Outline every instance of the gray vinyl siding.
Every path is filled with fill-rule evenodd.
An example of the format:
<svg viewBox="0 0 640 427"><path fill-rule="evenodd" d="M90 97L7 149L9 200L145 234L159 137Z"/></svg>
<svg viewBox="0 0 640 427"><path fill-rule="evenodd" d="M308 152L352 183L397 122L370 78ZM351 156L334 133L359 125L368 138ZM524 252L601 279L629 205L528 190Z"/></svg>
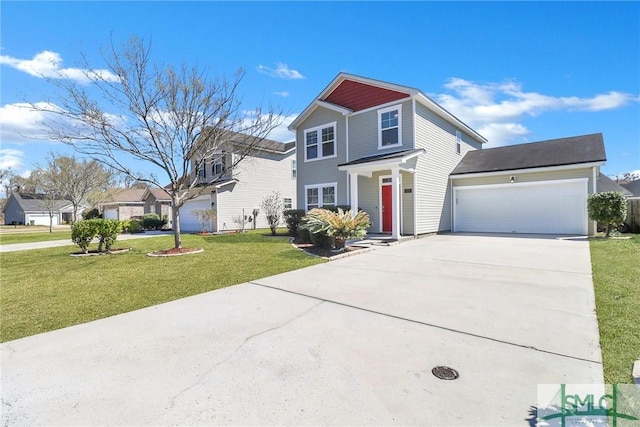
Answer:
<svg viewBox="0 0 640 427"><path fill-rule="evenodd" d="M589 182L588 187L590 192L592 192L593 186L593 172L591 168L579 168L577 169L572 169L553 171L519 172L517 173L508 171L497 173L494 175L475 177L461 178L453 178L453 185L457 187L462 186L501 184L510 183L510 176L515 176L518 183L526 182L547 181L561 179L584 178L588 178Z"/></svg>
<svg viewBox="0 0 640 427"><path fill-rule="evenodd" d="M25 213L19 203L13 195L10 195L7 203L4 209L4 221L5 225L8 225L15 221L16 223L23 224L25 223Z"/></svg>
<svg viewBox="0 0 640 427"><path fill-rule="evenodd" d="M403 218L402 225L402 235L411 235L416 234L414 230L414 192L413 188L414 182L414 178L413 174L406 172L401 172L402 178L402 191L401 195L402 205L402 214ZM409 194L404 190L412 190Z"/></svg>
<svg viewBox="0 0 640 427"><path fill-rule="evenodd" d="M298 126L296 133L296 156L298 169L297 182L297 208L305 210L306 199L305 186L337 182L336 197L337 204L347 205L348 195L347 173L338 171L338 164L346 163L346 120L342 114L319 106L315 111ZM304 131L319 126L336 122L336 157L305 162L305 148Z"/></svg>
<svg viewBox="0 0 640 427"><path fill-rule="evenodd" d="M349 161L353 161L365 157L398 151L408 150L414 148L413 141L413 124L412 101L408 101L398 104L402 106L402 111L401 136L402 146L396 146L388 148L378 149L378 109L368 111L349 117Z"/></svg>
<svg viewBox="0 0 640 427"><path fill-rule="evenodd" d="M417 178L417 187L414 191L414 195L417 199L417 234L451 230L451 189L449 183L449 175L467 151L481 149L481 143L462 131L433 113L419 103L416 103L416 148L425 148L426 154L419 157L416 168ZM461 154L456 153L456 130L460 130L462 134Z"/></svg>
<svg viewBox="0 0 640 427"><path fill-rule="evenodd" d="M275 191L280 193L281 201L285 198L291 198L294 207L296 203L296 180L291 178L291 162L295 157L294 152L286 156L278 154L269 154L265 153L258 157L247 157L241 161L233 171L233 177L237 179L237 183L223 186L217 190L215 202L217 213L217 230L232 229L239 229L242 223L236 220L242 217L244 208L244 215L249 216L255 208L259 210L255 223L245 223L245 228L268 228L268 223L260 205L264 197Z"/></svg>

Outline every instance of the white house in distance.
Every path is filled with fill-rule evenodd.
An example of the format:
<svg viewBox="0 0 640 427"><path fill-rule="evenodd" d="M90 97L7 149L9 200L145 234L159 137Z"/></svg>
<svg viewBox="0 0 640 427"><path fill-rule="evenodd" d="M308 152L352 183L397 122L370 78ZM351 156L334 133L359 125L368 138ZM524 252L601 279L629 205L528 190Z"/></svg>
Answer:
<svg viewBox="0 0 640 427"><path fill-rule="evenodd" d="M201 231L202 226L194 214L194 210L204 210L215 209L217 216L208 226L209 231L216 232L231 230L265 228L269 226L265 216L261 211L261 203L265 197L275 191L279 192L285 209L296 208L296 181L297 171L295 153L295 142L283 143L265 139L233 169L226 166L234 164L233 139L231 142L229 152L219 152L214 160L206 160L197 172L198 179L201 184L193 190L198 195L184 204L179 211L181 231L192 232Z"/></svg>
<svg viewBox="0 0 640 427"><path fill-rule="evenodd" d="M288 127L296 133L298 170L297 189L299 208L307 209L326 206L346 205L364 210L372 220L371 233L388 233L396 239L403 235L418 235L443 231L569 234L592 234L595 229L587 214L587 196L596 192L600 167L606 159L602 134L585 135L484 150L485 138L417 89L341 72L305 109Z"/></svg>

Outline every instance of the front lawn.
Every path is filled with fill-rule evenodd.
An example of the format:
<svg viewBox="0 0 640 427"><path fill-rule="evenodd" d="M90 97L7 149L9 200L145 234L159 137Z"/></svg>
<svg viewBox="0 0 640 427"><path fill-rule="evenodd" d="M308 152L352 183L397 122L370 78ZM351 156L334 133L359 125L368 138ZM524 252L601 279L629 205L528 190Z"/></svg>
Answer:
<svg viewBox="0 0 640 427"><path fill-rule="evenodd" d="M634 361L640 358L640 236L635 233L630 240L595 238L590 240L591 259L597 311L604 368L604 378L606 383L616 384L632 382L632 366Z"/></svg>
<svg viewBox="0 0 640 427"><path fill-rule="evenodd" d="M117 241L113 248L133 248L129 253L88 257L70 257L70 252L79 249L74 246L6 253L1 254L2 268L0 310L2 317L0 328L0 341L7 341L98 319L248 281L316 264L324 260L312 257L292 247L287 237L263 237L260 232L212 236L183 235L183 246L205 248L203 253L176 257L160 258L147 257L146 253L172 247L173 236L169 235L137 240Z"/></svg>
<svg viewBox="0 0 640 427"><path fill-rule="evenodd" d="M71 243L71 230L54 230L51 234L48 229L44 230L34 231L22 229L13 230L13 227L10 228L4 228L0 230L0 244L3 245L7 244L24 243L58 240L69 240ZM31 230L36 227L30 226Z"/></svg>

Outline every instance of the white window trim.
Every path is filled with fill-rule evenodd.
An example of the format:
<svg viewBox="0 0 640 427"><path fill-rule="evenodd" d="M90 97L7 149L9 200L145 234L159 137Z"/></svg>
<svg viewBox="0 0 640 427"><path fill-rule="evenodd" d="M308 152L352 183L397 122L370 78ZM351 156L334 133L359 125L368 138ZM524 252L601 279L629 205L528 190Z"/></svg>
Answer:
<svg viewBox="0 0 640 427"><path fill-rule="evenodd" d="M283 200L283 208L286 209L293 209L293 199L290 197L284 197ZM287 203L287 199L289 202L289 206L288 208L286 207ZM304 192L306 193L306 191ZM306 194L304 195L306 196Z"/></svg>
<svg viewBox="0 0 640 427"><path fill-rule="evenodd" d="M332 158L337 157L338 146L337 145L337 122L333 122L303 130L303 137L302 146L304 153L304 162L309 162ZM333 126L334 140L334 154L330 156L322 156L322 129L328 128ZM318 141L317 145L318 151L318 157L310 159L307 158L307 147L306 142L307 138L307 134L314 131L318 131Z"/></svg>
<svg viewBox="0 0 640 427"><path fill-rule="evenodd" d="M296 159L292 159L291 162L291 179L296 180L297 178L297 161ZM306 150L305 151L306 153Z"/></svg>
<svg viewBox="0 0 640 427"><path fill-rule="evenodd" d="M396 148L402 146L402 104L397 104L392 106L381 109L378 110L378 149ZM388 145L382 145L382 127L381 117L384 113L388 112L398 110L398 144Z"/></svg>
<svg viewBox="0 0 640 427"><path fill-rule="evenodd" d="M322 188L333 187L334 191L335 198L333 206L338 206L337 198L338 199L337 186L337 182L331 183L325 183L309 185L304 185L304 195L305 211L309 211L308 204L307 193L308 189L312 189L314 188L318 189L318 208L323 207L322 194Z"/></svg>
<svg viewBox="0 0 640 427"><path fill-rule="evenodd" d="M456 153L459 155L463 154L462 153L462 135L461 131L457 130L456 131L456 147L455 145Z"/></svg>

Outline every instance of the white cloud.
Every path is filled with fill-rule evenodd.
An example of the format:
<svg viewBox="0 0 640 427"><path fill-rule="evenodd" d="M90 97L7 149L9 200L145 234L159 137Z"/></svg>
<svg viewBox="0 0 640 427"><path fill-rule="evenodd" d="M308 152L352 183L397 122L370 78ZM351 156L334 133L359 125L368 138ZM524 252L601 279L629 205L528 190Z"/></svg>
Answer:
<svg viewBox="0 0 640 427"><path fill-rule="evenodd" d="M531 132L519 122L527 118L553 111L575 111L594 112L619 108L633 102L637 102L638 98L626 93L613 91L588 97L558 97L524 91L520 83L512 80L506 80L502 82L480 83L458 78L452 78L444 86L449 92L432 96L439 104L487 138L492 146L497 146L520 142Z"/></svg>
<svg viewBox="0 0 640 427"><path fill-rule="evenodd" d="M35 140L47 139L48 132L45 123L53 118L48 113L34 110L28 103L16 103L0 106L0 140L8 142L19 143L26 143ZM42 102L34 104L39 108L56 109L55 105Z"/></svg>
<svg viewBox="0 0 640 427"><path fill-rule="evenodd" d="M24 155L24 152L14 149L4 148L0 150L0 170L10 169L13 171L17 171L23 169L24 165L23 159Z"/></svg>
<svg viewBox="0 0 640 427"><path fill-rule="evenodd" d="M302 79L306 78L298 71L289 68L287 64L278 63L275 69L267 66L262 65L258 65L257 70L259 72L275 78L287 79L288 80L298 79Z"/></svg>
<svg viewBox="0 0 640 427"><path fill-rule="evenodd" d="M285 98L290 96L290 93L286 91L282 91L280 92L274 92L274 94Z"/></svg>
<svg viewBox="0 0 640 427"><path fill-rule="evenodd" d="M0 64L9 66L39 78L67 79L74 80L83 84L89 83L92 78L100 78L109 81L118 81L117 76L113 74L108 70L102 69L94 70L75 68L62 68L63 61L61 55L58 53L45 50L37 54L31 59L20 59L5 55L0 55Z"/></svg>
<svg viewBox="0 0 640 427"><path fill-rule="evenodd" d="M295 133L288 130L287 127L294 121L298 114L293 114L295 115L283 116L281 118L282 122L279 126L272 130L268 136L268 138L276 141L283 142L289 142L294 141L296 137Z"/></svg>

